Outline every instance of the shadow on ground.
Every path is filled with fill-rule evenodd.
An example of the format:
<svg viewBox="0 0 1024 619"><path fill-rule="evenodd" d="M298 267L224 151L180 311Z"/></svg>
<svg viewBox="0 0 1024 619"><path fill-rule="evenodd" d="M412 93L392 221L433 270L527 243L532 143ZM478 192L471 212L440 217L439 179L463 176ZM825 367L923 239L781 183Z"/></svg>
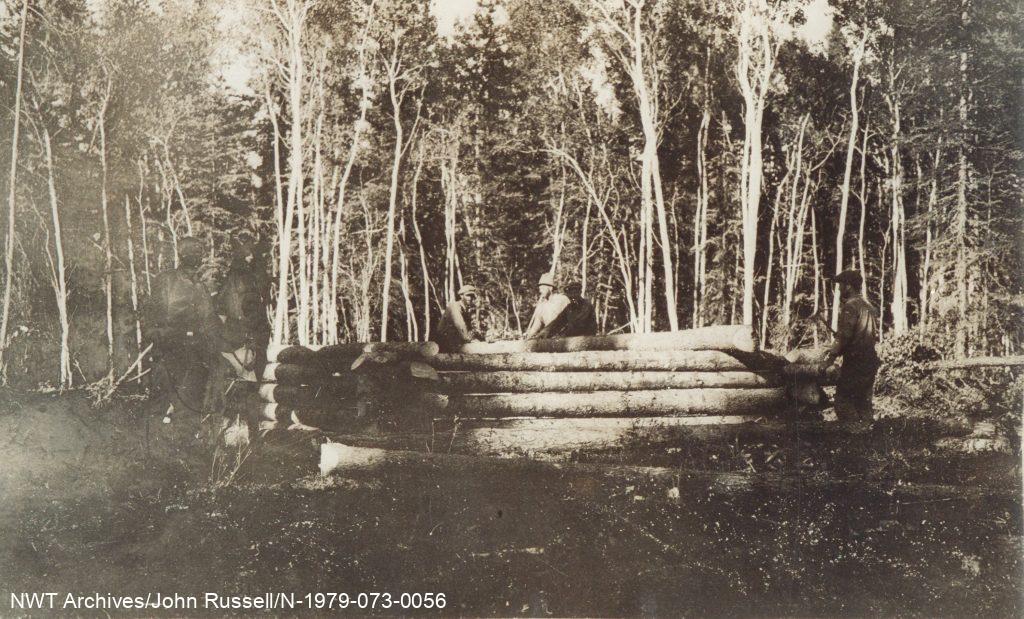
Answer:
<svg viewBox="0 0 1024 619"><path fill-rule="evenodd" d="M207 483L207 462L149 424L148 449L142 403L127 401L97 412L80 395L7 397L0 418L3 505L0 509L0 582L5 590L101 593L261 594L265 592L443 592L448 602L444 614L497 615L631 615L771 616L788 615L1019 616L1021 612L1021 512L1019 455L987 454L954 459L929 448L946 429L935 424L891 420L868 433L844 436L809 426L768 434L753 428L711 441L684 434L638 437L624 447L577 455L587 466L556 466L486 461L452 465L442 458L324 479L314 476L318 437L309 434L276 436L249 455L235 483L214 490Z"/></svg>

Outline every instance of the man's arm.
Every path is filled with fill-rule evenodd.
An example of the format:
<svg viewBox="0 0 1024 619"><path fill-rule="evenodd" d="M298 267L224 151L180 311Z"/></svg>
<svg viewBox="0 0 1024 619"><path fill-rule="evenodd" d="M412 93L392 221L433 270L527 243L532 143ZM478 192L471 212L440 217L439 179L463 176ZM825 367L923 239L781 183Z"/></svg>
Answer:
<svg viewBox="0 0 1024 619"><path fill-rule="evenodd" d="M835 334L835 339L832 345L826 352L822 360L823 368L830 366L838 357L843 355L854 333L856 327L857 317L856 311L845 305L841 307L838 324L838 328Z"/></svg>
<svg viewBox="0 0 1024 619"><path fill-rule="evenodd" d="M539 331L544 327L541 318L541 305L544 301L539 301L535 308L534 312L523 339L535 339Z"/></svg>
<svg viewBox="0 0 1024 619"><path fill-rule="evenodd" d="M452 324L459 335L464 342L470 342L475 339L473 334L467 324L463 315L461 305L457 303L453 303L448 306L448 311L452 320Z"/></svg>

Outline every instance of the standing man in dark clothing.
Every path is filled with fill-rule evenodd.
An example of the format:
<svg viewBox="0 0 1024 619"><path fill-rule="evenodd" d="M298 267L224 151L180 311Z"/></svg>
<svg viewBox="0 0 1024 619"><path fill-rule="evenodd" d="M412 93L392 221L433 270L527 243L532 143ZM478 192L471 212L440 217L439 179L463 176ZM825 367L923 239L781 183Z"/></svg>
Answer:
<svg viewBox="0 0 1024 619"><path fill-rule="evenodd" d="M873 414L872 396L875 379L880 363L875 348L877 337L876 311L861 295L862 278L857 270L848 270L836 275L835 280L840 287L840 295L843 300L840 310L835 342L822 359L822 370L826 369L840 356L843 360L837 383L835 406L836 415L840 421L870 422Z"/></svg>
<svg viewBox="0 0 1024 619"><path fill-rule="evenodd" d="M152 292L143 313L145 332L153 344L154 374L161 398L169 404L164 419L164 423L170 423L172 415L194 417L198 425L199 419L208 412L206 387L211 365L223 347L221 337L221 322L215 311L210 293L201 280L199 270L204 251L202 242L198 239L190 237L179 242L179 267L160 273L154 280Z"/></svg>
<svg viewBox="0 0 1024 619"><path fill-rule="evenodd" d="M553 321L541 329L537 334L536 338L546 338L584 336L591 336L597 334L597 324L595 308L589 301L582 296L582 285L578 282L573 282L565 286L565 292L569 302Z"/></svg>
<svg viewBox="0 0 1024 619"><path fill-rule="evenodd" d="M479 326L478 307L478 292L475 286L465 285L458 290L458 299L449 303L438 327L434 340L439 346L441 352L457 352L462 345L469 342L483 340Z"/></svg>
<svg viewBox="0 0 1024 619"><path fill-rule="evenodd" d="M241 242L235 248L227 275L215 302L217 313L224 317L223 337L237 363L246 370L255 373L254 380L258 380L266 363L266 351L270 336L270 329L267 312L270 283L263 267L263 253L255 242Z"/></svg>

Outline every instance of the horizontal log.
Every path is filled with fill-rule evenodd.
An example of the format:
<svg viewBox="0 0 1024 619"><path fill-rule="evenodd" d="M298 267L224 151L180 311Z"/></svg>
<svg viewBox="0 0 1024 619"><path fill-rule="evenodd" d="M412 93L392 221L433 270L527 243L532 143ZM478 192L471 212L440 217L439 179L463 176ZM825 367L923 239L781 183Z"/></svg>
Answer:
<svg viewBox="0 0 1024 619"><path fill-rule="evenodd" d="M439 345L435 342L374 342L367 344L364 348L364 352L371 353L383 352L394 353L402 360L411 360L428 359L433 357L439 353Z"/></svg>
<svg viewBox="0 0 1024 619"><path fill-rule="evenodd" d="M855 493L877 503L924 516L929 513L927 503L955 501L966 518L979 518L990 512L992 504L1012 506L1020 499L1011 487L922 483L897 483L852 477L816 476L770 473L725 472L654 466L597 463L547 462L521 458L495 458L444 453L360 447L336 442L319 444L319 471L322 476L356 479L365 476L375 479L387 474L397 474L435 484L442 470L444 479L486 478L488 483L502 487L503 480L520 480L543 473L549 480L569 478L609 479L640 488L639 493L670 492L676 497L700 497L715 494L749 497L751 493L785 493L798 497L809 492L839 495ZM308 484L311 489L323 490L325 480L301 480L296 485ZM1008 552L1016 552L1017 537L1011 536L1005 542Z"/></svg>
<svg viewBox="0 0 1024 619"><path fill-rule="evenodd" d="M436 369L451 371L532 371L555 372L604 371L730 371L757 370L756 364L746 363L727 353L719 351L700 351L681 350L677 351L587 351L556 353L528 352L489 354L440 353L431 362Z"/></svg>
<svg viewBox="0 0 1024 619"><path fill-rule="evenodd" d="M357 398L355 381L353 376L353 380L346 383L335 382L312 386L271 384L260 385L259 394L263 402L284 404L290 406L315 408L322 409L337 406L344 402L351 402Z"/></svg>
<svg viewBox="0 0 1024 619"><path fill-rule="evenodd" d="M748 414L771 415L782 413L789 404L783 388L749 388L717 389L679 389L648 391L601 391L572 394L553 392L508 394L464 395L451 398L449 409L464 418L494 418L524 416L551 417L635 417L701 415L735 415Z"/></svg>
<svg viewBox="0 0 1024 619"><path fill-rule="evenodd" d="M580 392L605 391L637 391L666 389L731 388L777 386L782 385L778 376L746 372L600 372L465 372L445 373L442 378L453 394L487 393Z"/></svg>
<svg viewBox="0 0 1024 619"><path fill-rule="evenodd" d="M494 354L528 352L568 352L602 350L734 350L750 352L755 351L755 341L752 328L748 325L722 325L670 332L639 334L626 334L531 340L505 341L488 343L480 342L465 344L459 352L473 354Z"/></svg>
<svg viewBox="0 0 1024 619"><path fill-rule="evenodd" d="M952 369L962 369L982 367L1003 367L1024 366L1024 355L1020 356L990 357L978 357L937 361L929 364L930 368L939 370Z"/></svg>
<svg viewBox="0 0 1024 619"><path fill-rule="evenodd" d="M357 358L370 346L372 350L379 352L394 352L429 357L436 353L438 348L436 343L430 342L389 342L361 343L357 342L328 345L310 345L306 346L270 344L267 349L268 362L293 363L299 364L320 363L332 363L346 360L353 361Z"/></svg>
<svg viewBox="0 0 1024 619"><path fill-rule="evenodd" d="M268 382L286 384L304 384L319 383L334 377L348 373L343 370L337 372L318 365L304 365L285 363L267 363L262 374L262 382Z"/></svg>
<svg viewBox="0 0 1024 619"><path fill-rule="evenodd" d="M553 458L582 449L597 449L615 446L630 437L649 436L655 437L666 430L685 427L689 432L700 435L712 432L716 437L720 432L719 428L755 427L756 416L729 415L725 416L657 417L639 418L606 417L602 418L531 418L460 421L452 443L455 450L480 455L525 455Z"/></svg>

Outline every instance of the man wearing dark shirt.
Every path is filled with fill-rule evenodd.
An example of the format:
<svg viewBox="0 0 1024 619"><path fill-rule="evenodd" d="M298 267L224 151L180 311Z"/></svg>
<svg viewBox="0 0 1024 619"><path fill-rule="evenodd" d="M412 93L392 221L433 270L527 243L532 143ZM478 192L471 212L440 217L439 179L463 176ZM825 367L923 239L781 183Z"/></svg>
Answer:
<svg viewBox="0 0 1024 619"><path fill-rule="evenodd" d="M153 289L143 313L145 331L153 345L153 355L156 362L154 373L162 396L169 404L164 422L169 423L172 412L197 419L209 411L206 389L212 361L224 347L221 335L221 322L215 312L211 295L201 279L199 270L204 252L203 242L189 236L179 243L179 264L177 268L159 274L154 280Z"/></svg>
<svg viewBox="0 0 1024 619"><path fill-rule="evenodd" d="M475 286L465 285L458 290L458 300L453 301L448 304L433 340L438 344L441 352L457 352L462 345L469 342L482 340L476 311L478 304L478 292Z"/></svg>
<svg viewBox="0 0 1024 619"><path fill-rule="evenodd" d="M837 275L834 280L839 284L842 303L839 314L838 327L834 343L824 356L822 368L827 368L840 356L843 360L837 383L835 410L840 421L871 421L873 412L872 399L875 379L880 363L875 348L877 340L876 310L861 295L862 278L857 270L847 270Z"/></svg>
<svg viewBox="0 0 1024 619"><path fill-rule="evenodd" d="M582 285L577 282L572 282L565 287L568 304L553 321L541 329L537 334L536 338L551 338L595 335L597 331L596 313L593 305L582 296Z"/></svg>

